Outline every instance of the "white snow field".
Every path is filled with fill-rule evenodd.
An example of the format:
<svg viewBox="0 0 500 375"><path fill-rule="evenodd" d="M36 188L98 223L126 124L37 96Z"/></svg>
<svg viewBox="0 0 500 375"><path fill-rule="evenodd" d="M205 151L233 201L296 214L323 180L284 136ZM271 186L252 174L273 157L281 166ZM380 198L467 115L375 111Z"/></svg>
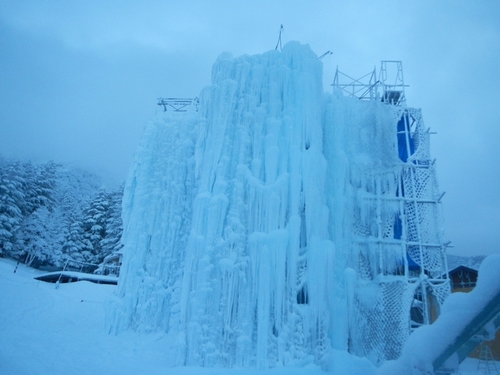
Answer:
<svg viewBox="0 0 500 375"><path fill-rule="evenodd" d="M116 290L116 286L99 284L83 281L60 285L56 290L55 284L36 280L32 277L42 274L38 271L19 265L15 274L16 262L0 258L0 374L5 375L135 375L139 374L158 375L231 375L235 374L250 375L297 375L301 374L316 375L324 373L319 367L311 363L312 359L306 359L295 368L282 367L270 370L230 369L191 367L172 367L165 349L172 346L164 333L156 334L144 334L129 332L117 336L108 334L105 322L105 306ZM339 352L334 373L349 375L373 374L373 367L365 360L351 357Z"/></svg>
<svg viewBox="0 0 500 375"><path fill-rule="evenodd" d="M118 287L111 285L99 285L84 281L61 285L56 289L55 284L38 281L33 278L42 272L19 265L15 274L16 262L0 258L0 375L93 375L97 374L122 375L148 374L195 375L317 375L327 373L307 360L295 367L280 367L269 370L231 369L190 367L172 367L165 355L165 348L170 346L164 334L144 334L129 332L117 336L107 334L105 320L105 304L113 295ZM334 363L329 373L341 375L375 375L375 368L366 360L335 351L332 359ZM467 358L460 367L460 375L476 374L477 360ZM395 367L389 366L386 373L411 374L408 369L401 370L401 362ZM419 348L424 348L423 355L427 355L435 347L425 344L421 346L412 345L411 350L419 352ZM403 361L410 360L407 354Z"/></svg>

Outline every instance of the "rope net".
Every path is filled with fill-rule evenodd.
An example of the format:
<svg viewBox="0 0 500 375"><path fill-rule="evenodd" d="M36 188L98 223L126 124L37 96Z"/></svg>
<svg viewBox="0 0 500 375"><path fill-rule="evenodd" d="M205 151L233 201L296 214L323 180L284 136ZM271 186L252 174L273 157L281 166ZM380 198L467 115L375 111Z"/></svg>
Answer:
<svg viewBox="0 0 500 375"><path fill-rule="evenodd" d="M358 283L353 313L354 318L350 333L351 339L351 352L357 355L366 357L376 364L380 363L384 360L392 360L398 358L401 352L402 348L408 337L410 330L408 315L412 302L415 290L414 285L408 283L405 277L380 277L374 282L364 282Z"/></svg>
<svg viewBox="0 0 500 375"><path fill-rule="evenodd" d="M375 364L398 358L412 329L431 322L438 316L441 305L449 293L449 283L447 278L445 247L440 227L439 194L435 172L429 153L429 132L424 128L420 110L399 107L394 110L395 121L400 128L403 119L405 131L398 131L398 139L404 139L406 146L402 146L403 142L397 144L401 164L390 171L365 171L365 180L354 186L356 190L353 202L352 242L351 247L354 261L352 265L357 272L357 281L350 305L349 349L351 353L369 358ZM407 147L402 153L400 147Z"/></svg>

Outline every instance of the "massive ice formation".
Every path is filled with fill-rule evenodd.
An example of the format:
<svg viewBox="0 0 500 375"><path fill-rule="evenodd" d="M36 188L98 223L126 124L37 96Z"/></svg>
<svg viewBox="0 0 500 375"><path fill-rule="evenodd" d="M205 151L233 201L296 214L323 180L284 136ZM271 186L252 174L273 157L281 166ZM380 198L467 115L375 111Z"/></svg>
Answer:
<svg viewBox="0 0 500 375"><path fill-rule="evenodd" d="M359 305L366 304L365 315L384 308L379 289L369 287L378 276L390 274L407 259L402 246L381 250L380 243L368 241L361 246L355 241L359 231L376 239L381 226L392 239L399 204L364 200L369 193L396 194L398 182L395 166L401 164L397 150L396 125L401 113L380 101L364 102L338 95L324 95L322 84L322 64L308 47L291 42L280 51L236 58L224 53L217 59L212 72L212 85L201 91L199 111L159 113L147 127L131 171L124 195L123 265L119 285L119 301L111 312L111 329L118 332L130 328L140 332L165 332L172 340L177 365L256 367L263 368L292 364L311 357L318 363L327 363L331 348L356 351L356 339L367 332L353 328L357 319L368 327L370 317L359 314ZM408 316L393 318L397 334L408 331ZM360 282L360 258L367 266L367 283ZM372 348L365 345L363 355Z"/></svg>

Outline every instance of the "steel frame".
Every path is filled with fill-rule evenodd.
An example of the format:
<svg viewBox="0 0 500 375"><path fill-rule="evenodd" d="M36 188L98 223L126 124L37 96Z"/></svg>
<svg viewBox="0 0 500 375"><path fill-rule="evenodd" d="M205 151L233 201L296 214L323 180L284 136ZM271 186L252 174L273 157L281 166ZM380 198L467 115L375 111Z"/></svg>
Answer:
<svg viewBox="0 0 500 375"><path fill-rule="evenodd" d="M340 71L337 67L332 86L335 89L339 90L345 95L356 98L360 100L377 100L394 105L401 105L405 104L405 87L403 73L402 62L393 60L382 60L379 73L377 80L376 67L370 72L357 79L350 76Z"/></svg>
<svg viewBox="0 0 500 375"><path fill-rule="evenodd" d="M193 106L195 111L198 111L199 100L196 96L196 98L158 98L156 104L163 107L165 113L169 108L175 112L187 112L190 107Z"/></svg>
<svg viewBox="0 0 500 375"><path fill-rule="evenodd" d="M377 208L377 236L369 235L356 237L355 243L378 244L378 269L385 271L383 255L384 251L389 251L389 246L400 246L403 265L391 274L404 278L414 292L410 311L408 311L409 321L408 327L410 332L420 326L432 323L439 313L440 306L450 291L450 284L446 254L446 249L449 243L444 240L440 227L441 223L441 200L444 194L438 191L435 173L435 160L431 160L428 150L429 129L424 128L421 110L406 107L405 87L402 65L401 61L381 61L380 73L377 78L376 68L357 80L337 69L333 84L334 90L339 90L343 95L361 100L375 100L393 106L396 122L404 121L403 129L394 130L398 138L405 141L397 147L405 149L407 160L401 159L395 171L398 186L396 194L388 194L382 191L382 175L377 183L376 191L366 195L363 199L374 201ZM390 202L398 202L401 225L400 238L390 238L384 237L382 206Z"/></svg>
<svg viewBox="0 0 500 375"><path fill-rule="evenodd" d="M426 238L421 227L426 218L422 217L422 213L418 206L423 204L431 206L429 211L433 217L427 218L437 225L441 224L441 199L444 193L438 193L431 188L424 196L417 196L417 187L419 180L416 170L420 168L426 170L431 185L436 185L435 177L434 162L428 159L414 159L410 145L410 139L414 139L417 132L425 132L429 134L428 129L424 130L419 109L404 108L401 112L405 123L405 137L406 149L409 160L401 165L401 175L405 174L409 176L410 186L404 186L403 178L399 180L401 191L410 192L410 196L399 197L401 213L403 217L403 234L401 240L406 252L409 256L413 247L418 247L417 258L412 260L419 265L418 275L409 271L408 257L405 256L405 272L409 283L415 283L417 287L413 308L420 309L423 318L422 322L411 322L411 329L417 328L421 325L430 324L437 316L432 317L432 313L439 314L439 307L442 301L435 291L445 287L450 291L450 284L447 265L446 248L449 242L445 242L439 227L434 228L437 243ZM426 264L426 257L431 249L439 259L441 266L434 270ZM416 234L419 241L411 241L408 237L408 229L410 225L415 225ZM407 217L408 207L414 211L414 217ZM437 299L438 305L434 306L432 300L433 296ZM405 85L402 81L398 85ZM409 119L414 120L410 123Z"/></svg>

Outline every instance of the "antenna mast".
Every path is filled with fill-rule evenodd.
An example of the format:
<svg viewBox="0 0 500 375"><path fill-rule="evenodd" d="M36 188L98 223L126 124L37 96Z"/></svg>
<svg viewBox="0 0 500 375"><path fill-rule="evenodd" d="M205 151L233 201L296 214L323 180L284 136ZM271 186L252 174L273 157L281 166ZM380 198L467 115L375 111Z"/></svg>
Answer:
<svg viewBox="0 0 500 375"><path fill-rule="evenodd" d="M278 50L278 46L280 51L282 50L282 41L281 39L282 33L284 29L283 24L281 24L280 28L278 41L276 46L275 49L276 50Z"/></svg>

